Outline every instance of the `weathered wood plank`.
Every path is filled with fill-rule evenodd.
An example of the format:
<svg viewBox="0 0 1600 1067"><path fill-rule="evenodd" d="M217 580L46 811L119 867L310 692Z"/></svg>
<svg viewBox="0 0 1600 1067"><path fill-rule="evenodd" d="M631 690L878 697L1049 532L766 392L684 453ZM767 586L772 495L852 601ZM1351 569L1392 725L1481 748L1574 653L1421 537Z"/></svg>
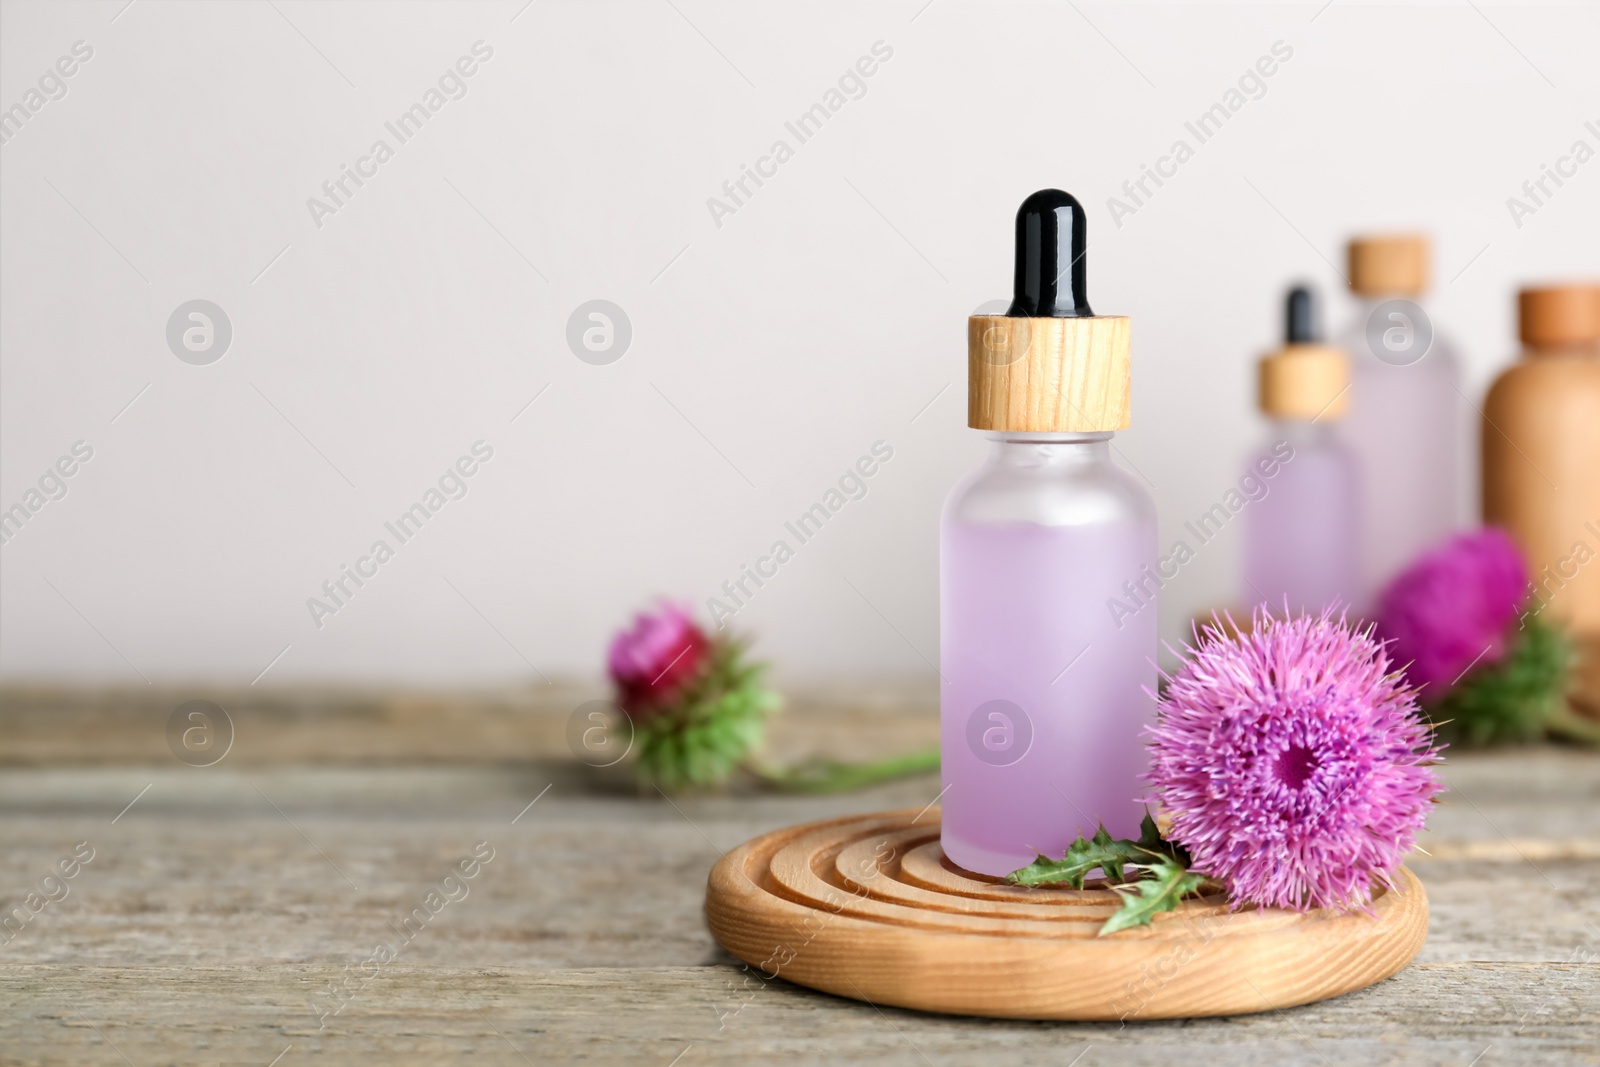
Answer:
<svg viewBox="0 0 1600 1067"><path fill-rule="evenodd" d="M209 700L226 709L237 737L225 760L229 765L502 763L534 759L571 759L566 724L580 704L607 696L602 685L560 679L553 684L479 692L429 692L346 689L164 688L61 689L12 685L0 687L0 765L35 766L143 764L175 766L166 736L168 717L187 700ZM927 683L863 682L847 686L785 687L783 712L773 719L771 750L796 760L823 750L861 760L938 742L937 690Z"/></svg>
<svg viewBox="0 0 1600 1067"><path fill-rule="evenodd" d="M544 695L454 696L245 695L237 747L218 767L183 767L166 748L165 715L195 693L148 695L120 710L101 697L65 702L0 693L0 908L20 902L79 840L93 843L95 857L0 950L0 1063L271 1063L289 1067L303 1058L443 1063L473 1055L487 1062L673 1062L741 1062L778 1057L821 1063L1068 1063L1091 1045L1082 1062L1167 1063L1204 1057L1242 1063L1441 1063L1498 1062L1600 1064L1600 757L1559 747L1455 755L1443 770L1452 787L1412 863L1432 899L1431 936L1416 964L1368 991L1292 1011L1224 1020L1116 1026L998 1023L883 1011L748 976L709 939L702 917L705 876L720 852L764 831L811 819L930 803L939 791L934 775L840 798L793 798L750 791L673 800L638 791L622 768L598 774L573 762L565 742L566 714L594 691L554 688ZM772 752L785 759L819 751L860 759L904 750L937 737L936 694L884 687L849 700L800 698L774 731ZM380 940L401 950L319 1031L329 984L359 973ZM457 899L428 912L427 893L482 840L495 850Z"/></svg>
<svg viewBox="0 0 1600 1067"><path fill-rule="evenodd" d="M660 798L594 797L554 787L518 817L549 782L534 774L477 771L286 770L259 774L185 768L181 771L13 771L0 778L0 854L5 856L2 903L17 900L81 839L91 842L97 854L68 885L69 897L48 907L0 955L25 962L123 962L132 943L144 962L355 961L363 945L406 915L477 841L487 840L497 855L413 947L422 958L452 965L475 963L554 967L680 966L703 962L714 953L701 916L705 877L721 851L780 826L860 811L923 806L937 794L936 781L907 782L861 795L830 798L705 798L668 803ZM1506 840L1484 821L1459 818L1459 836L1429 835L1434 859L1417 855L1412 865L1429 889L1435 915L1423 960L1564 961L1580 943L1600 943L1600 896L1600 863L1594 838L1536 838L1533 817L1503 803L1491 817L1531 834ZM1518 901L1519 921L1503 919L1506 900ZM110 822L148 783L149 788L116 823ZM1475 846L1491 858L1458 854Z"/></svg>
<svg viewBox="0 0 1600 1067"><path fill-rule="evenodd" d="M152 966L98 967L7 967L0 978L0 1049L16 1064L202 1062L266 1064L282 1052L281 1067L310 1062L439 1063L471 1056L489 1063L605 1063L690 1064L767 1062L900 1064L961 1063L1066 1064L1089 1049L1079 1062L1133 1065L1205 1062L1298 1065L1406 1063L1465 1066L1492 1048L1530 1064L1594 1063L1600 1016L1600 965L1420 963L1367 990L1295 1010L1224 1019L1127 1024L1024 1023L948 1018L870 1006L752 977L729 965L617 971L421 966L400 960L351 989L345 1009L322 1020L312 997L344 973L338 968L285 964L255 969Z"/></svg>

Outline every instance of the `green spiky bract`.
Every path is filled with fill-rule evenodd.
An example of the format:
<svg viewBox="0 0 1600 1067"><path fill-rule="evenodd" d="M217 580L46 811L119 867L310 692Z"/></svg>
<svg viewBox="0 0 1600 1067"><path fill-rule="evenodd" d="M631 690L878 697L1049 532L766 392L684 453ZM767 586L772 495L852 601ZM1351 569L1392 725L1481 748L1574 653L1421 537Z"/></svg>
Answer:
<svg viewBox="0 0 1600 1067"><path fill-rule="evenodd" d="M1563 694L1572 657L1571 647L1561 630L1531 614L1513 637L1510 651L1500 662L1477 667L1439 699L1424 706L1440 737L1456 744L1470 746L1537 741L1566 721Z"/></svg>
<svg viewBox="0 0 1600 1067"><path fill-rule="evenodd" d="M765 663L746 661L743 641L713 641L704 670L674 698L672 707L660 710L635 725L635 742L638 753L637 771L642 779L668 792L719 785L727 781L763 741L767 717L780 705L779 697L764 687Z"/></svg>
<svg viewBox="0 0 1600 1067"><path fill-rule="evenodd" d="M940 752L938 746L870 763L853 763L818 757L787 768L766 767L754 757L763 743L767 717L781 705L780 697L763 687L767 664L745 660L746 644L740 640L713 641L704 670L665 708L643 717L635 726L638 778L669 793L724 786L741 768L774 790L792 793L821 794L849 791L939 770Z"/></svg>

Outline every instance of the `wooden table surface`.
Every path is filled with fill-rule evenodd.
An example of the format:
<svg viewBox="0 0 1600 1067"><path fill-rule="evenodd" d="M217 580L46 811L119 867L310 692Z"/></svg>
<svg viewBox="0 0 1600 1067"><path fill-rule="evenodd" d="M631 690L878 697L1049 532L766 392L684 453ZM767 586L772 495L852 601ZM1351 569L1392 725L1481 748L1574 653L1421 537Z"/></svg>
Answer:
<svg viewBox="0 0 1600 1067"><path fill-rule="evenodd" d="M568 713L592 691L556 685L523 692L466 695L0 691L0 907L15 908L83 841L94 854L68 881L46 884L51 900L0 948L0 1062L96 1064L450 1063L470 1055L484 1063L858 1063L1151 1064L1600 1063L1600 755L1550 747L1458 756L1444 770L1451 789L1413 863L1433 903L1430 937L1418 960L1389 981L1326 1003L1229 1019L1118 1024L1040 1024L939 1017L846 1001L751 976L708 937L702 911L706 873L721 852L763 831L824 816L926 804L939 792L935 776L837 798L795 798L745 793L669 801L574 761L564 739ZM772 738L775 754L871 758L936 739L932 689L887 685L795 699ZM213 767L185 767L166 748L169 712L195 695L219 701L236 725L234 749ZM432 891L461 860L478 857L473 877ZM421 906L429 921L398 924Z"/></svg>

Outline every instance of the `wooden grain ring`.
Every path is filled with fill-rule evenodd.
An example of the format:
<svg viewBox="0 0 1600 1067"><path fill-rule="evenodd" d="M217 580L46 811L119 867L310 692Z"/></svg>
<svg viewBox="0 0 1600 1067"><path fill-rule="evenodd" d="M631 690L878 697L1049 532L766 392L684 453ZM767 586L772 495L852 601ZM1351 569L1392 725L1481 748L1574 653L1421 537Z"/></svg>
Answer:
<svg viewBox="0 0 1600 1067"><path fill-rule="evenodd" d="M1409 869L1398 872L1399 890L1376 894L1372 915L1268 909L1231 912L1218 897L1190 900L1150 925L1099 938L1098 927L1116 906L1107 889L1019 888L957 869L938 850L938 812L906 810L805 824L763 835L729 852L710 872L706 905L710 930L723 946L762 974L870 1003L957 1014L1034 1019L1129 1019L1240 1014L1288 1007L1351 992L1392 975L1417 955L1426 936L1428 908L1425 890Z"/></svg>

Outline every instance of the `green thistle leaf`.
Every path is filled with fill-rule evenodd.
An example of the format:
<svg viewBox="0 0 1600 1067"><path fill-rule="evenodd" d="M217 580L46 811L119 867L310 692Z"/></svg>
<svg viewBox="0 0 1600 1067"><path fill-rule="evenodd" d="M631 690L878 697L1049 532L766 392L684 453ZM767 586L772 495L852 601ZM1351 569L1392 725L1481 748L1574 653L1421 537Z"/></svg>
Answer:
<svg viewBox="0 0 1600 1067"><path fill-rule="evenodd" d="M1112 881L1122 881L1123 865L1137 858L1149 858L1128 854L1139 847L1130 842L1113 840L1102 825L1092 838L1086 839L1080 834L1067 849L1062 859L1053 860L1041 855L1031 864L1009 875L1006 880L1012 884L1030 886L1064 882L1075 889L1082 889L1086 878L1093 870L1100 869Z"/></svg>
<svg viewBox="0 0 1600 1067"><path fill-rule="evenodd" d="M1171 858L1187 867L1187 858L1177 846L1163 840L1154 820L1147 811L1141 823L1141 835L1139 841L1113 840L1102 824L1088 840L1081 835L1069 846L1061 860L1053 860L1042 855L1033 863L1008 875L1007 883L1030 886L1064 882L1075 889L1082 889L1086 878L1093 870L1100 869L1109 881L1122 882L1124 877L1123 865L1142 866L1157 858Z"/></svg>
<svg viewBox="0 0 1600 1067"><path fill-rule="evenodd" d="M1147 809L1141 821L1141 835L1137 843L1140 848L1149 853L1166 855L1178 858L1185 867L1189 862L1186 852L1178 845L1165 840L1153 816Z"/></svg>
<svg viewBox="0 0 1600 1067"><path fill-rule="evenodd" d="M1470 747L1509 742L1530 742L1542 738L1561 709L1572 652L1564 633L1536 615L1531 615L1515 637L1511 649L1501 662L1477 668L1438 700L1426 706L1428 716L1443 739Z"/></svg>
<svg viewBox="0 0 1600 1067"><path fill-rule="evenodd" d="M1204 881L1202 876L1190 872L1176 860L1162 855L1152 863L1138 865L1148 876L1127 887L1115 887L1122 898L1121 908L1109 918L1098 932L1102 936L1152 922L1156 915L1176 910L1182 898L1199 890Z"/></svg>
<svg viewBox="0 0 1600 1067"><path fill-rule="evenodd" d="M1035 862L1008 875L1007 883L1028 886L1065 882L1074 889L1082 889L1088 873L1100 869L1123 900L1120 907L1099 930L1100 936L1151 922L1156 914L1176 910L1182 897L1197 892L1205 882L1203 876L1189 872L1189 856L1179 845L1164 840L1153 817L1146 811L1138 841L1112 839L1102 824L1090 840L1080 834L1059 861L1040 855ZM1124 883L1125 868L1136 872L1133 883Z"/></svg>

